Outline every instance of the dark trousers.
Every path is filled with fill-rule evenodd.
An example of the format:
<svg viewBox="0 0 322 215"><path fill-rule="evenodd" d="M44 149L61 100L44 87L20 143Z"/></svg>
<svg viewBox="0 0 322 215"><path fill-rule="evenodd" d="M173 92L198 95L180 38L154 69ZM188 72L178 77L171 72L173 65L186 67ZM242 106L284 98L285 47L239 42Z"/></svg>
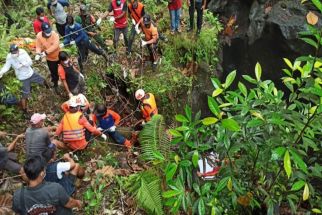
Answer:
<svg viewBox="0 0 322 215"><path fill-rule="evenodd" d="M197 12L197 29L200 30L201 30L203 16L202 3L203 2L195 2L195 0L190 0L189 12L190 20L190 28L193 29L194 27L194 15L195 9Z"/></svg>
<svg viewBox="0 0 322 215"><path fill-rule="evenodd" d="M93 52L98 55L103 55L104 51L103 50L99 48L88 40L86 41L81 41L81 42L77 44L78 50L78 55L79 53L78 60L79 66L82 73L83 73L83 62L86 61L86 60L88 56L89 50Z"/></svg>
<svg viewBox="0 0 322 215"><path fill-rule="evenodd" d="M149 44L147 45L150 55L150 60L153 62L151 63L155 63L157 60L157 51L158 45L157 47L158 42L155 43L151 44Z"/></svg>
<svg viewBox="0 0 322 215"><path fill-rule="evenodd" d="M51 74L51 80L53 83L55 88L56 87L58 86L59 75L58 77L58 67L59 61L51 61L47 60L47 64L50 72Z"/></svg>
<svg viewBox="0 0 322 215"><path fill-rule="evenodd" d="M135 29L135 25L132 25L131 31L129 36L128 47L128 52L131 52L132 50L132 46L135 39L136 33Z"/></svg>
<svg viewBox="0 0 322 215"><path fill-rule="evenodd" d="M104 134L108 135L118 144L124 144L124 143L126 140L124 136L118 132L116 131L112 132L108 131L105 131Z"/></svg>
<svg viewBox="0 0 322 215"><path fill-rule="evenodd" d="M124 38L125 46L128 47L128 37L127 39L128 28L126 27L124 28L114 28L114 36L113 43L114 49L116 49L118 41L119 41L119 38L122 32Z"/></svg>
<svg viewBox="0 0 322 215"><path fill-rule="evenodd" d="M61 25L61 24L56 23L56 26L57 30L61 37L62 35L62 37L65 36L65 29L66 23Z"/></svg>

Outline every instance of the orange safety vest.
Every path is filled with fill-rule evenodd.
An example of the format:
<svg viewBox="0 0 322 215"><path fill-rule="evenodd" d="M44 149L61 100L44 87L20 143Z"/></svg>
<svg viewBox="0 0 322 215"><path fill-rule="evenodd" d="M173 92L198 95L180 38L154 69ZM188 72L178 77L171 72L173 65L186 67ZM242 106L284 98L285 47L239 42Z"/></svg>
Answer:
<svg viewBox="0 0 322 215"><path fill-rule="evenodd" d="M135 10L133 7L133 5L131 2L128 6L128 9L129 7L131 17L136 21L137 24L142 17L141 16L142 10L144 6L141 2L138 2L138 6Z"/></svg>
<svg viewBox="0 0 322 215"><path fill-rule="evenodd" d="M155 36L156 36L158 40L159 37L157 29L153 24L152 22L150 28L148 28L144 27L143 33L144 31L146 41L148 41L152 39L154 35Z"/></svg>
<svg viewBox="0 0 322 215"><path fill-rule="evenodd" d="M85 139L84 126L79 124L78 122L80 118L82 115L82 113L80 112L72 113L68 112L64 114L63 121L63 141L68 141L66 142L72 141L76 141Z"/></svg>
<svg viewBox="0 0 322 215"><path fill-rule="evenodd" d="M148 98L144 98L144 100L142 102L141 109L143 116L143 117L146 121L150 121L152 116L158 114L158 111L154 95L152 93L148 93Z"/></svg>

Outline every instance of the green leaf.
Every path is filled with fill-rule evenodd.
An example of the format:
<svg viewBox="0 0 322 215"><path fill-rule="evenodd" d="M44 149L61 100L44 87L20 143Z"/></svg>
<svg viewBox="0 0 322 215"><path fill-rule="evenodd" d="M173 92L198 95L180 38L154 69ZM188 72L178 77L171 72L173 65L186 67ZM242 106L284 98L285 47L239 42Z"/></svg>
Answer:
<svg viewBox="0 0 322 215"><path fill-rule="evenodd" d="M293 70L293 65L289 59L285 58L283 58L284 62L286 63L289 68Z"/></svg>
<svg viewBox="0 0 322 215"><path fill-rule="evenodd" d="M238 85L238 87L241 92L244 96L247 96L247 89L245 85L241 82L239 82Z"/></svg>
<svg viewBox="0 0 322 215"><path fill-rule="evenodd" d="M201 194L200 188L198 184L196 183L194 183L193 186L194 191L200 196Z"/></svg>
<svg viewBox="0 0 322 215"><path fill-rule="evenodd" d="M175 116L176 121L181 122L189 122L189 120L184 116L180 114L179 114Z"/></svg>
<svg viewBox="0 0 322 215"><path fill-rule="evenodd" d="M196 168L198 165L199 155L197 150L195 150L192 157L192 162L194 167Z"/></svg>
<svg viewBox="0 0 322 215"><path fill-rule="evenodd" d="M91 200L89 204L90 207L94 207L98 204L97 199L96 200L95 198Z"/></svg>
<svg viewBox="0 0 322 215"><path fill-rule="evenodd" d="M299 181L298 181L292 185L291 191L298 191L299 190L306 184L305 181L301 180Z"/></svg>
<svg viewBox="0 0 322 215"><path fill-rule="evenodd" d="M293 159L295 163L301 170L307 174L308 174L307 167L306 163L302 160L302 159L295 151L291 149L290 151Z"/></svg>
<svg viewBox="0 0 322 215"><path fill-rule="evenodd" d="M204 215L205 213L205 204L203 199L201 197L198 204L198 214L200 215Z"/></svg>
<svg viewBox="0 0 322 215"><path fill-rule="evenodd" d="M219 115L220 111L220 110L217 103L213 97L208 96L208 106L211 111L215 116Z"/></svg>
<svg viewBox="0 0 322 215"><path fill-rule="evenodd" d="M232 181L231 177L230 177L227 183L227 187L229 191L232 191Z"/></svg>
<svg viewBox="0 0 322 215"><path fill-rule="evenodd" d="M249 76L250 75L242 75L243 78L247 81L254 84L257 84L257 81Z"/></svg>
<svg viewBox="0 0 322 215"><path fill-rule="evenodd" d="M178 131L174 129L169 129L170 134L175 137L182 137L182 134Z"/></svg>
<svg viewBox="0 0 322 215"><path fill-rule="evenodd" d="M313 212L317 214L322 214L322 211L316 208L313 208L312 211Z"/></svg>
<svg viewBox="0 0 322 215"><path fill-rule="evenodd" d="M209 125L214 124L219 120L217 118L213 117L206 117L208 118L204 118L202 121L202 123L205 125Z"/></svg>
<svg viewBox="0 0 322 215"><path fill-rule="evenodd" d="M221 85L220 81L216 78L212 77L211 80L212 83L216 90L217 89L221 87Z"/></svg>
<svg viewBox="0 0 322 215"><path fill-rule="evenodd" d="M177 164L175 163L172 163L168 164L165 171L166 175L166 181L172 180L173 177L177 169Z"/></svg>
<svg viewBox="0 0 322 215"><path fill-rule="evenodd" d="M215 90L214 90L212 94L212 97L215 97L219 95L223 92L223 89L219 88Z"/></svg>
<svg viewBox="0 0 322 215"><path fill-rule="evenodd" d="M313 3L320 11L322 14L322 5L321 0L312 0Z"/></svg>
<svg viewBox="0 0 322 215"><path fill-rule="evenodd" d="M168 190L170 191L163 192L162 195L163 198L170 198L181 194L183 192L180 190Z"/></svg>
<svg viewBox="0 0 322 215"><path fill-rule="evenodd" d="M255 74L257 81L260 81L262 73L262 69L260 64L257 62L255 66Z"/></svg>
<svg viewBox="0 0 322 215"><path fill-rule="evenodd" d="M236 76L236 70L235 70L231 72L230 72L226 78L224 86L225 90L226 89L231 85L234 80Z"/></svg>
<svg viewBox="0 0 322 215"><path fill-rule="evenodd" d="M253 119L249 121L248 120L247 126L246 124L247 128L250 128L260 126L264 124L264 121L260 119Z"/></svg>
<svg viewBox="0 0 322 215"><path fill-rule="evenodd" d="M230 177L228 177L230 176L226 177L220 180L217 186L216 187L215 193L217 194L226 187L227 184Z"/></svg>
<svg viewBox="0 0 322 215"><path fill-rule="evenodd" d="M305 183L303 194L303 201L306 201L309 197L310 193L309 188L307 183Z"/></svg>
<svg viewBox="0 0 322 215"><path fill-rule="evenodd" d="M285 147L277 147L279 148L275 148L272 152L272 156L273 160L277 160L277 159L282 157L285 153L286 149Z"/></svg>
<svg viewBox="0 0 322 215"><path fill-rule="evenodd" d="M292 172L291 163L289 152L288 150L287 150L284 155L284 168L286 173L288 177L289 179Z"/></svg>
<svg viewBox="0 0 322 215"><path fill-rule="evenodd" d="M223 119L222 122L222 126L227 129L231 131L239 131L240 129L240 127L238 123L234 119L230 118L231 119Z"/></svg>
<svg viewBox="0 0 322 215"><path fill-rule="evenodd" d="M317 49L318 48L318 44L313 40L309 38L299 38L304 41L310 45Z"/></svg>
<svg viewBox="0 0 322 215"><path fill-rule="evenodd" d="M201 190L201 194L203 195L207 194L210 190L212 184L208 182L202 186Z"/></svg>

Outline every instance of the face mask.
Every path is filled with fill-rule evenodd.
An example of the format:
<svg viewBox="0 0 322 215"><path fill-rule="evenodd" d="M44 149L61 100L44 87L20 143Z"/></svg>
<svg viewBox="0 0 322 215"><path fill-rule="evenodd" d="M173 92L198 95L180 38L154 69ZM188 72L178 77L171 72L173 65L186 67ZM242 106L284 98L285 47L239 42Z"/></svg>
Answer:
<svg viewBox="0 0 322 215"><path fill-rule="evenodd" d="M116 2L117 6L120 6L121 5L121 1L117 0Z"/></svg>
<svg viewBox="0 0 322 215"><path fill-rule="evenodd" d="M69 28L74 29L75 25L75 24L69 26L71 27Z"/></svg>
<svg viewBox="0 0 322 215"><path fill-rule="evenodd" d="M133 3L133 8L136 9L137 9L138 5L138 3L136 2Z"/></svg>
<svg viewBox="0 0 322 215"><path fill-rule="evenodd" d="M14 56L15 58L18 57L19 54L17 53L13 54L11 54L13 58Z"/></svg>
<svg viewBox="0 0 322 215"><path fill-rule="evenodd" d="M50 37L52 33L51 32L49 33L48 34L46 33L44 34L48 37Z"/></svg>
<svg viewBox="0 0 322 215"><path fill-rule="evenodd" d="M69 60L67 60L62 62L66 65L69 63Z"/></svg>
<svg viewBox="0 0 322 215"><path fill-rule="evenodd" d="M42 16L38 18L42 21L44 21L44 17Z"/></svg>

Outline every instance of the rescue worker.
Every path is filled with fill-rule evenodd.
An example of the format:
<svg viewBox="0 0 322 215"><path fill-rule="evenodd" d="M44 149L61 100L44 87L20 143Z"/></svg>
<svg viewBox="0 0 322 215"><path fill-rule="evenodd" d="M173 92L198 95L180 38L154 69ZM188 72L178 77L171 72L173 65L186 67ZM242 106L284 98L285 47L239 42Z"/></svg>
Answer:
<svg viewBox="0 0 322 215"><path fill-rule="evenodd" d="M60 51L62 52L59 52L59 57L58 74L69 97L69 98L80 93L85 93L85 84L84 77L79 71L73 64L69 58L68 53L64 51Z"/></svg>
<svg viewBox="0 0 322 215"><path fill-rule="evenodd" d="M69 102L69 110L64 116L56 130L56 135L58 136L62 134L63 141L68 148L72 150L80 150L85 149L88 144L85 138L85 134L84 130L86 129L90 131L93 135L100 135L105 141L107 138L107 136L97 129L91 125L80 110L76 100L71 99Z"/></svg>
<svg viewBox="0 0 322 215"><path fill-rule="evenodd" d="M58 79L59 81L58 72L58 66L59 62L58 55L60 50L59 43L59 36L56 32L52 30L49 24L45 22L43 22L41 26L42 31L37 34L36 39L36 55L35 59L36 61L43 57L46 57L47 63L51 76L51 80L55 91L58 95Z"/></svg>
<svg viewBox="0 0 322 215"><path fill-rule="evenodd" d="M10 45L9 53L6 58L6 61L4 65L0 71L0 79L2 78L3 74L4 74L9 71L11 67L14 69L16 77L17 77L22 84L22 94L21 103L22 109L26 117L29 118L27 110L27 99L30 97L31 93L31 84L34 83L42 85L48 86L46 83L44 78L34 71L32 67L31 68L32 62L32 61L30 57L26 51L22 49L19 49L17 45L13 44Z"/></svg>
<svg viewBox="0 0 322 215"><path fill-rule="evenodd" d="M203 12L204 12L206 8L207 0L187 0L187 4L189 7L189 19L190 25L188 31L189 32L191 32L194 28L194 17L195 9L197 12L197 28L196 35L198 35L200 34L203 20Z"/></svg>
<svg viewBox="0 0 322 215"><path fill-rule="evenodd" d="M49 0L47 6L47 7L49 10L50 15L51 15L55 18L56 28L58 32L62 37L65 36L65 32L66 22L67 13L65 12L65 8L66 6L69 10L69 5L68 1L56 0Z"/></svg>
<svg viewBox="0 0 322 215"><path fill-rule="evenodd" d="M92 37L97 43L102 48L106 51L108 51L108 49L103 38L97 30L99 30L99 26L96 24L100 24L100 19L99 19L96 21L95 17L89 13L89 10L86 5L82 4L80 7L80 15L75 18L75 21L81 25L90 37Z"/></svg>
<svg viewBox="0 0 322 215"><path fill-rule="evenodd" d="M145 15L145 11L143 3L139 2L139 0L132 0L131 3L128 4L128 11L132 19L132 23L133 23L130 34L128 44L128 53L131 53L132 49L132 47L135 37L135 35L140 33L139 27L144 30L143 22L143 16Z"/></svg>
<svg viewBox="0 0 322 215"><path fill-rule="evenodd" d="M43 22L49 23L49 20L47 16L45 16L44 10L45 9L41 7L37 7L36 10L37 18L34 20L33 25L34 31L36 35L41 31L42 31L41 27Z"/></svg>
<svg viewBox="0 0 322 215"><path fill-rule="evenodd" d="M105 53L104 54L104 50L99 48L92 43L91 42L87 34L82 28L80 24L74 22L74 20L73 16L69 15L68 15L66 19L67 21L67 25L65 29L65 33L66 35L64 39L64 43L60 46L62 47L66 45L71 45L76 44L78 51L79 56L78 59L80 70L83 74L83 62L87 60L89 50L93 52L98 55L102 55L105 59L107 62L107 57Z"/></svg>
<svg viewBox="0 0 322 215"><path fill-rule="evenodd" d="M154 95L151 93L147 93L146 95L143 89L138 89L135 93L135 98L141 102L140 108L141 110L144 121L147 122L151 120L152 116L158 114L158 111Z"/></svg>
<svg viewBox="0 0 322 215"><path fill-rule="evenodd" d="M145 41L142 40L142 47L147 46L150 53L150 59L152 62L152 66L153 70L156 68L157 64L158 57L157 54L157 47L159 36L157 28L152 23L150 15L146 14L143 18L144 30L145 37Z"/></svg>
<svg viewBox="0 0 322 215"><path fill-rule="evenodd" d="M93 119L94 124L96 124L102 132L109 135L115 142L119 144L124 144L122 145L126 146L129 150L133 144L128 140L116 130L116 125L118 125L121 119L120 115L113 111L108 109L107 108L104 104L98 104L95 108Z"/></svg>
<svg viewBox="0 0 322 215"><path fill-rule="evenodd" d="M127 25L127 5L126 0L112 0L112 1L109 7L109 11L108 16L113 16L113 18L109 20L114 21L114 34L113 45L115 50L116 50L120 35L123 34L124 42L126 47L128 47L128 43L127 34L128 30Z"/></svg>

